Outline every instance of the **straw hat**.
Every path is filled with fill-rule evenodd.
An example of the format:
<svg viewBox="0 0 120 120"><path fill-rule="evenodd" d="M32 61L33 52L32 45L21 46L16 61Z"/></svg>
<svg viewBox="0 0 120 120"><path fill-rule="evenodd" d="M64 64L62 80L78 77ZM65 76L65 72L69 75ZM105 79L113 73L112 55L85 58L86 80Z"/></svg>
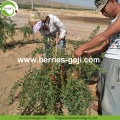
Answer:
<svg viewBox="0 0 120 120"><path fill-rule="evenodd" d="M39 12L36 10L32 11L30 11L28 20L28 24L32 27L33 26L39 21L41 20L42 21L43 19L44 21L47 16L46 14L42 12Z"/></svg>

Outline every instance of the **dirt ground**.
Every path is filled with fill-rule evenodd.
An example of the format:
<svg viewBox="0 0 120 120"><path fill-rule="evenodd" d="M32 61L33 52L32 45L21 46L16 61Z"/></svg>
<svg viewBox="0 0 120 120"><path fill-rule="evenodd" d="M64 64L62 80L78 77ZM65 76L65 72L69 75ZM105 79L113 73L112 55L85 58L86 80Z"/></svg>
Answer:
<svg viewBox="0 0 120 120"><path fill-rule="evenodd" d="M26 74L30 67L28 63L18 63L17 58L23 58L28 56L34 49L40 45L37 43L33 43L35 44L29 44L22 46L16 46L5 52L4 53L1 49L0 52L0 97L0 114L3 115L14 115L18 114L19 111L17 109L18 104L17 102L10 106L8 106L7 99L9 92L14 83L24 77L25 73ZM94 29L99 25L101 26L99 33L105 30L107 28L109 20L101 15L100 13L96 14L95 15L94 11L86 11L88 10L81 11L77 11L61 9L40 8L39 8L39 11L42 11L47 13L51 13L57 15L61 20L64 24L67 29L67 39L76 40L84 40L88 39L88 38ZM10 18L17 24L17 27L21 27L27 24L27 19L29 14L29 10L19 10L17 15L13 17ZM22 35L21 35L18 30L15 37L13 38L17 41L22 39ZM35 36L39 39L41 39L41 35L39 33ZM97 112L96 112L92 110L92 115L97 115ZM34 64L33 67L38 67L41 65L39 64ZM92 87L93 91L95 91L95 85L90 86Z"/></svg>

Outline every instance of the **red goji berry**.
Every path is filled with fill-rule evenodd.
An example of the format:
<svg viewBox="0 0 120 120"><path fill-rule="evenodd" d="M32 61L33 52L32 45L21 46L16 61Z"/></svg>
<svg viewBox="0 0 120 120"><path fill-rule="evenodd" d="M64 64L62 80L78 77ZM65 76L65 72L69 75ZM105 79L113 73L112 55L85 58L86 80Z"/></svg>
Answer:
<svg viewBox="0 0 120 120"><path fill-rule="evenodd" d="M56 80L55 79L55 76L52 76L52 81Z"/></svg>
<svg viewBox="0 0 120 120"><path fill-rule="evenodd" d="M64 66L62 64L61 68L63 72L64 70Z"/></svg>
<svg viewBox="0 0 120 120"><path fill-rule="evenodd" d="M53 81L54 85L56 85L56 83L57 82Z"/></svg>
<svg viewBox="0 0 120 120"><path fill-rule="evenodd" d="M61 76L64 77L64 73L62 71Z"/></svg>

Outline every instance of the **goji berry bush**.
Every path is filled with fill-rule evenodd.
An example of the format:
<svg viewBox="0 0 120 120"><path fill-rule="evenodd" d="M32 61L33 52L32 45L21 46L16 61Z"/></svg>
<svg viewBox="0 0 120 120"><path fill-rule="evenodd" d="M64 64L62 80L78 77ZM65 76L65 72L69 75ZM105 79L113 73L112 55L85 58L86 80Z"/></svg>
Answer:
<svg viewBox="0 0 120 120"><path fill-rule="evenodd" d="M90 105L92 98L90 89L88 88L89 82L95 78L97 73L98 73L99 68L99 64L93 63L86 63L82 62L78 64L71 64L67 61L63 62L52 62L44 63L39 67L35 69L31 69L22 79L15 83L15 84L11 90L9 96L10 104L11 104L17 99L19 102L19 106L20 114L25 115L63 115L65 114L63 110L64 108L68 113L70 115L83 115L90 114ZM75 42L68 40L67 44L74 46L72 51L71 48L64 48L66 49L56 51L56 47L54 42L50 42L50 49L46 51L48 57L64 58L65 59L73 58L73 51L80 45L91 39L97 32L99 29L99 25L92 33L88 39L88 40L81 41ZM14 38L16 27L15 29L16 24L15 24L9 19L5 17L1 16L1 13L0 15L0 31L1 29L0 38L0 49L6 50L7 45L6 41L9 36L15 43ZM25 26L18 29L22 32L23 32L23 40L25 39L29 40L29 35L33 33L31 28L27 26ZM35 57L36 53L43 55L44 51L45 51L43 47L40 46L39 48L36 48L36 50L32 52L32 56ZM45 43L48 38L43 38L43 43ZM97 58L98 57L102 59L102 56L98 54Z"/></svg>
<svg viewBox="0 0 120 120"><path fill-rule="evenodd" d="M3 16L2 15L0 12L0 49L4 50L4 52L6 48L5 44L6 46L6 40L8 37L9 36L13 41L13 37L15 34L15 28L16 24L14 24L10 18L7 18Z"/></svg>
<svg viewBox="0 0 120 120"><path fill-rule="evenodd" d="M20 43L24 43L24 44L28 42L30 34L31 35L33 35L33 39L34 39L34 35L33 34L32 28L28 26L24 26L20 28L16 28L17 23L16 25L14 22L9 18L11 17L7 17L3 16L0 12L0 49L1 49L5 52L8 48L9 50L9 46L14 46L18 43L14 40L15 33L16 35L16 30L19 30L22 34L23 32L23 38ZM10 43L6 41L9 39L7 38L11 38L12 41ZM24 41L25 40L27 41Z"/></svg>
<svg viewBox="0 0 120 120"><path fill-rule="evenodd" d="M88 87L90 81L94 79L94 78L98 72L99 68L99 64L95 63L87 63L81 62L78 64L71 64L70 65L68 61L62 62L52 62L44 63L39 67L31 70L19 81L15 84L11 90L9 97L10 103L11 105L17 98L19 102L19 107L21 115L64 115L64 113L63 108L64 110L65 108L69 115L90 115L90 106L92 98L90 89ZM60 50L59 49L56 53L56 49L54 43L51 43L50 46L51 49L48 52L49 57L64 58L66 59L73 58L73 53L74 49L78 47L81 44L85 43L87 41L83 41L75 42L70 41L66 43L68 44L72 44L73 46L73 50L72 52L70 47ZM32 54L34 57L36 53L42 54L43 56L44 51L44 47L38 47ZM42 40L45 41L46 39ZM19 94L18 92L19 89Z"/></svg>

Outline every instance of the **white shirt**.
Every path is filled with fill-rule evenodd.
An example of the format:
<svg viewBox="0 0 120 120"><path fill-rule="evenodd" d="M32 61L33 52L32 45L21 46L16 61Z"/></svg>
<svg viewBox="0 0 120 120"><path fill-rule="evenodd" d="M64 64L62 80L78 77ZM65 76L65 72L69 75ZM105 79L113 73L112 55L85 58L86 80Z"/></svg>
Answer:
<svg viewBox="0 0 120 120"><path fill-rule="evenodd" d="M53 36L51 37L56 37L56 32L58 32L59 36L59 38L64 38L66 35L67 31L63 24L58 17L52 14L47 15L50 17L50 21L48 26L49 26L50 31L44 30L42 29L44 24L42 24L42 26L40 30L40 33L44 36L48 37Z"/></svg>
<svg viewBox="0 0 120 120"><path fill-rule="evenodd" d="M119 59L120 61L120 32L110 37L110 44L108 49L105 54L105 57L115 59ZM117 19L120 14L114 19L112 20L111 21L110 25L112 25Z"/></svg>

